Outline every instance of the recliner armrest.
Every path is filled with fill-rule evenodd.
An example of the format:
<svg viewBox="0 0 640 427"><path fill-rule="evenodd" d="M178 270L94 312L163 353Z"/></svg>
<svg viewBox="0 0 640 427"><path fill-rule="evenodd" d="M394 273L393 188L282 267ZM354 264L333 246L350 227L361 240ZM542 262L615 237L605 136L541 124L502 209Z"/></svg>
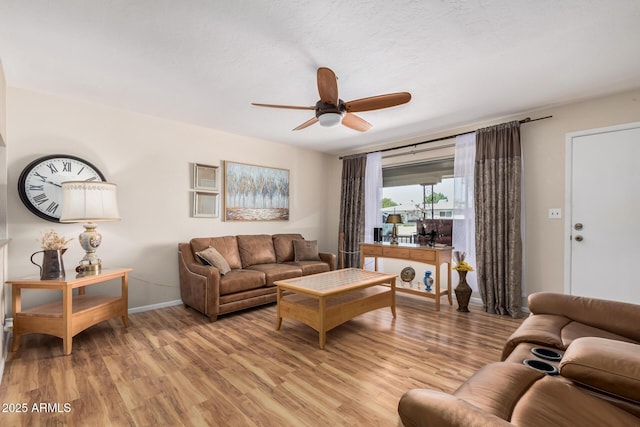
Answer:
<svg viewBox="0 0 640 427"><path fill-rule="evenodd" d="M514 425L494 415L490 414L463 400L452 395L437 391L422 389L413 389L405 393L399 401L398 410L401 421L405 427L431 427L458 426L475 427L498 426L511 426Z"/></svg>

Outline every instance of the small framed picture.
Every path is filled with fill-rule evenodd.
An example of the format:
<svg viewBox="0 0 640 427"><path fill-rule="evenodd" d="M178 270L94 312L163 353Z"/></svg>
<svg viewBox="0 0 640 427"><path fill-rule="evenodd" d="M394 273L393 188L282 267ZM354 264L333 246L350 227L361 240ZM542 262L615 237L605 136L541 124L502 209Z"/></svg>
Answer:
<svg viewBox="0 0 640 427"><path fill-rule="evenodd" d="M193 168L194 189L199 190L214 191L218 191L219 187L218 176L218 167L209 165L194 163Z"/></svg>
<svg viewBox="0 0 640 427"><path fill-rule="evenodd" d="M218 204L219 195L216 193L203 192L195 191L193 198L193 217L214 218L219 217L219 202Z"/></svg>

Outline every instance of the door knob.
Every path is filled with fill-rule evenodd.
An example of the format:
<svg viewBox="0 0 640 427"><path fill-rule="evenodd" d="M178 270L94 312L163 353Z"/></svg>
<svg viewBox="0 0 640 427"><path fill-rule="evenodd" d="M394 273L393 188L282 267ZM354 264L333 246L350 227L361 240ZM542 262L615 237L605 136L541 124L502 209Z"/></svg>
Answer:
<svg viewBox="0 0 640 427"><path fill-rule="evenodd" d="M574 239L579 242L583 241L583 236L581 235L576 235Z"/></svg>
<svg viewBox="0 0 640 427"><path fill-rule="evenodd" d="M577 230L582 230L583 228L583 224L581 223L577 223L574 225L574 229Z"/></svg>

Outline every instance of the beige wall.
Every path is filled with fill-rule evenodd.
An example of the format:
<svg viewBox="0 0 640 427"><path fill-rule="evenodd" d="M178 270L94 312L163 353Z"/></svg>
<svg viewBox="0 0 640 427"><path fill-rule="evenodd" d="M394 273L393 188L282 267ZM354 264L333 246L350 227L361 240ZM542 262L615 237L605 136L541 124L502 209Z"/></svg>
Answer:
<svg viewBox="0 0 640 427"><path fill-rule="evenodd" d="M539 291L564 292L564 247L566 240L564 230L564 220L551 220L547 218L549 208L565 208L565 162L566 134L570 132L632 122L640 121L640 89L632 91L562 106L552 107L465 126L436 134L426 135L407 141L403 141L378 147L383 148L408 144L468 131L495 124L527 117L535 118L552 115L553 118L521 125L524 164L525 196L525 268L524 291L526 295ZM341 169L339 164L333 175L339 174Z"/></svg>
<svg viewBox="0 0 640 427"><path fill-rule="evenodd" d="M8 92L8 132L12 142L8 160L9 188L9 232L12 239L9 267L10 277L38 274L38 269L29 262L29 256L40 248L37 240L42 232L52 228L69 237L75 237L82 229L81 224L61 224L45 221L32 214L20 201L17 191L17 180L24 167L35 158L49 154L62 153L79 156L96 165L109 180L117 184L121 222L100 223L98 229L103 235L103 242L98 252L104 266L128 266L133 268L130 283L130 308L179 300L177 257L177 243L194 237L236 234L299 232L309 239L318 239L321 251L335 251L334 243L326 237L335 230L327 214L326 171L335 161L332 157L316 152L239 136L55 96L9 87ZM223 159L280 168L290 169L290 220L285 222L225 222L219 219L190 218L190 179L192 162L220 165ZM64 258L65 266L72 269L84 254L75 238ZM40 292L23 303L27 306L51 298ZM101 291L116 291L118 287L108 283Z"/></svg>
<svg viewBox="0 0 640 427"><path fill-rule="evenodd" d="M564 228L564 220L551 220L547 218L549 208L562 208L565 212L565 167L566 133L640 121L640 90L636 90L593 100L532 112L531 117L554 115L551 119L522 125L523 154L525 166L525 192L526 226L525 266L526 270L525 285L527 294L544 290L564 293L564 249L569 240ZM593 191L606 191L605 187Z"/></svg>
<svg viewBox="0 0 640 427"><path fill-rule="evenodd" d="M302 232L307 238L318 239L322 250L337 252L340 197L341 162L337 157L137 114L9 87L7 125L12 147L9 158L9 233L13 240L9 263L11 277L35 273L37 269L28 262L29 255L38 249L36 240L42 231L52 228L74 237L82 228L77 224L54 224L39 219L29 212L19 200L16 189L18 176L26 164L34 158L53 153L69 153L85 158L98 166L109 179L119 185L118 199L123 220L119 223L102 223L99 227L105 238L99 253L106 265L133 266L130 307L137 307L177 300L179 295L175 244L195 236L253 233ZM386 144L385 147L435 138L515 119L553 115L551 119L522 125L525 168L525 210L526 214L525 289L527 294L542 290L563 292L564 221L546 219L548 208L564 208L565 134L569 132L631 122L640 120L640 89L602 98L500 118L406 141ZM231 160L291 169L291 221L276 223L235 223L189 217L189 162L216 163ZM73 266L83 253L79 247L73 244L64 259L68 267Z"/></svg>
<svg viewBox="0 0 640 427"><path fill-rule="evenodd" d="M3 69L2 63L0 60L0 146L3 146L6 142L6 82Z"/></svg>
<svg viewBox="0 0 640 427"><path fill-rule="evenodd" d="M0 329L0 378L1 380L5 362L4 349L6 338L4 331L6 306L8 308L7 287L4 283L6 279L6 271L8 244L7 240L7 178L6 149L6 83L2 63L0 60L0 324L2 329Z"/></svg>
<svg viewBox="0 0 640 427"><path fill-rule="evenodd" d="M0 60L0 240L7 239L7 144L6 121L6 82L2 63Z"/></svg>

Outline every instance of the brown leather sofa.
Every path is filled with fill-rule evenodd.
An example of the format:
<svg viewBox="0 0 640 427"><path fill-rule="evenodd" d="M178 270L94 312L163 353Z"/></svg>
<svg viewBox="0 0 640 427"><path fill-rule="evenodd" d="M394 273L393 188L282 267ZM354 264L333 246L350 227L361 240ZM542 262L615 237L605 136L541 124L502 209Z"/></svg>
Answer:
<svg viewBox="0 0 640 427"><path fill-rule="evenodd" d="M406 427L431 426L539 426L543 425L566 426L640 426L640 305L552 293L536 293L529 297L530 315L505 343L501 361L484 366L452 394L432 390L416 389L409 391L402 396L398 408L401 423ZM546 357L555 352L557 357Z"/></svg>
<svg viewBox="0 0 640 427"><path fill-rule="evenodd" d="M181 297L184 304L208 316L214 322L218 315L277 301L275 281L319 273L336 269L336 254L317 252L317 242L305 240L301 234L283 234L267 235L266 234L194 238L188 243L178 243L179 274ZM214 261L220 261L224 266L208 265L201 257L209 247L215 253Z"/></svg>

